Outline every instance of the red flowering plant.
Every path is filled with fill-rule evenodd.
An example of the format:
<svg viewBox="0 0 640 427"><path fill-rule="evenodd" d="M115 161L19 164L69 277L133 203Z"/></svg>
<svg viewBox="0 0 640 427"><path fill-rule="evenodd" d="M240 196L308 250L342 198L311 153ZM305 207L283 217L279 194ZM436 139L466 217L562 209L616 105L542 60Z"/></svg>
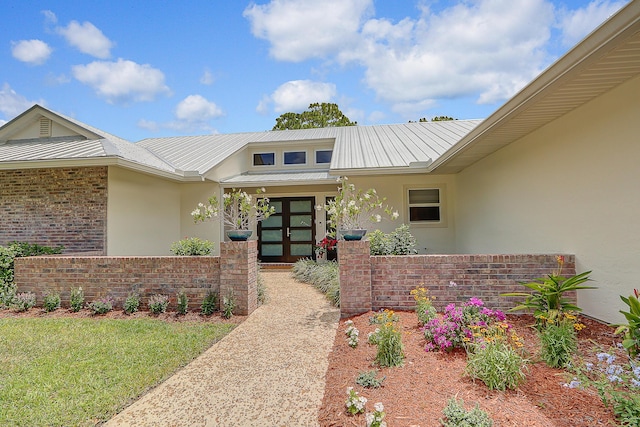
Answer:
<svg viewBox="0 0 640 427"><path fill-rule="evenodd" d="M323 256L330 250L331 250L335 249L337 244L337 240L329 236L325 236L315 247L316 252L317 256Z"/></svg>

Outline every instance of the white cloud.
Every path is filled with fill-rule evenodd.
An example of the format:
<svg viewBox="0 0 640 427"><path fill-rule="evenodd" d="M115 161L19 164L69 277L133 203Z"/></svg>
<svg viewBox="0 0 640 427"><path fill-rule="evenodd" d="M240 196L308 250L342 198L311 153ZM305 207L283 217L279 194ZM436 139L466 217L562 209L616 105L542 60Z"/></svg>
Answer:
<svg viewBox="0 0 640 427"><path fill-rule="evenodd" d="M331 83L317 82L306 80L295 80L284 83L275 90L271 96L262 100L258 106L257 111L264 110L270 102L274 104L274 111L278 113L289 112L299 112L305 110L312 103L330 102L336 94L336 85Z"/></svg>
<svg viewBox="0 0 640 427"><path fill-rule="evenodd" d="M51 54L52 50L48 44L40 40L34 39L30 40L23 40L16 42L12 42L12 53L13 57L20 61L33 65L40 65L47 61Z"/></svg>
<svg viewBox="0 0 640 427"><path fill-rule="evenodd" d="M182 132L188 132L205 131L211 133L218 133L208 122L224 115L224 111L213 102L208 100L200 95L189 95L176 105L175 114L176 120L162 123L144 119L138 121L137 126L144 129L154 132L164 129L169 129Z"/></svg>
<svg viewBox="0 0 640 427"><path fill-rule="evenodd" d="M115 103L137 101L153 101L157 95L171 92L165 84L165 78L163 73L147 64L141 65L129 60L118 59L118 62L102 61L95 61L86 65L77 65L72 67L73 76L79 81L92 87L98 95L105 98L109 103Z"/></svg>
<svg viewBox="0 0 640 427"><path fill-rule="evenodd" d="M176 116L179 120L189 122L205 122L214 119L223 115L223 111L213 102L209 101L200 95L189 95L177 105L175 113Z"/></svg>
<svg viewBox="0 0 640 427"><path fill-rule="evenodd" d="M43 105L44 101L43 100L35 101L29 101L24 96L20 95L13 90L9 84L5 82L0 90L0 111L7 119L11 119L20 114L32 106L37 103Z"/></svg>
<svg viewBox="0 0 640 427"><path fill-rule="evenodd" d="M565 46L572 46L578 42L603 22L625 5L626 1L593 0L586 7L570 11L566 11L561 12L560 26L563 33L562 37L562 41Z"/></svg>
<svg viewBox="0 0 640 427"><path fill-rule="evenodd" d="M71 21L67 27L57 27L55 31L64 36L68 43L85 53L101 59L105 59L110 57L114 43L107 38L99 29L89 22L80 23L76 21ZM51 16L46 15L49 21Z"/></svg>
<svg viewBox="0 0 640 427"><path fill-rule="evenodd" d="M398 21L368 17L373 10L371 1L352 1L327 4L313 0L274 0L264 5L250 5L243 14L251 23L253 35L269 41L271 55L279 60L298 61L310 58L326 58L328 63L335 61L343 65L358 64L364 68L363 82L372 89L380 101L391 104L393 109L411 114L441 98L473 97L479 103L495 103L508 99L547 66L551 59L547 49L555 18L553 4L548 0L487 0L459 1L443 8L431 9L426 1L418 4L419 16ZM294 102L284 93L274 93L268 100L276 104L276 111L285 111ZM265 110L264 99L257 108Z"/></svg>
<svg viewBox="0 0 640 427"><path fill-rule="evenodd" d="M204 85L211 85L214 83L215 79L213 75L209 69L205 69L200 79L200 83Z"/></svg>
<svg viewBox="0 0 640 427"><path fill-rule="evenodd" d="M363 19L373 10L373 0L273 0L269 3L262 5L253 4L245 9L243 16L250 20L252 33L255 37L267 40L271 44L270 53L275 59L298 62L310 58L318 57L322 58L335 53L356 40L358 31Z"/></svg>
<svg viewBox="0 0 640 427"><path fill-rule="evenodd" d="M365 81L383 101L392 102L396 111L409 111L415 102L414 109L430 99L476 96L479 103L491 103L503 100L511 96L542 69L546 62L545 46L550 36L550 27L553 22L553 6L544 0L523 0L516 2L509 0L482 0L475 2L463 2L434 14L423 8L423 14L417 21L407 18L395 24L386 20L372 19L365 24L362 31L362 42L358 50L341 52L341 62L357 61L365 66Z"/></svg>

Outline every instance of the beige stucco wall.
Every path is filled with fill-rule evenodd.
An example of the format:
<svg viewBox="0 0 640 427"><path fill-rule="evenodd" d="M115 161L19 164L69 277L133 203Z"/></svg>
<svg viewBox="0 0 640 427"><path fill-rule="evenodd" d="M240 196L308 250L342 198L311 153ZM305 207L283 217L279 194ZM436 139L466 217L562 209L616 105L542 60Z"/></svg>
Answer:
<svg viewBox="0 0 640 427"><path fill-rule="evenodd" d="M467 168L457 176L456 213L456 243L458 253L553 252L575 253L577 272L592 270L593 284L600 289L579 292L578 301L585 313L607 321L621 321L618 310L624 307L618 295L629 295L634 287L638 288L640 244L640 194L638 188L640 181L640 119L640 78L635 78L578 109Z"/></svg>
<svg viewBox="0 0 640 427"><path fill-rule="evenodd" d="M116 167L109 167L108 176L107 240L107 255L170 255L169 249L172 242L179 240L181 235L180 224L181 193L180 184L170 181Z"/></svg>
<svg viewBox="0 0 640 427"><path fill-rule="evenodd" d="M195 223L191 214L200 202L207 203L208 198L214 195L220 200L220 188L218 184L208 181L200 183L189 183L181 184L180 215L180 238L195 237L212 241L216 243L216 250L215 254L219 255L219 246L221 231L221 226L220 221L211 221Z"/></svg>
<svg viewBox="0 0 640 427"><path fill-rule="evenodd" d="M371 188L375 188L378 194L387 198L386 203L401 215L398 220L384 220L374 227L386 232L392 231L403 223L408 223L408 211L407 188L425 188L438 187L442 189L441 194L444 219L442 224L437 226L417 224L410 225L410 230L417 240L417 249L420 254L440 254L455 253L455 194L456 188L454 175L447 175L407 174L403 175L348 176L349 182L364 190Z"/></svg>

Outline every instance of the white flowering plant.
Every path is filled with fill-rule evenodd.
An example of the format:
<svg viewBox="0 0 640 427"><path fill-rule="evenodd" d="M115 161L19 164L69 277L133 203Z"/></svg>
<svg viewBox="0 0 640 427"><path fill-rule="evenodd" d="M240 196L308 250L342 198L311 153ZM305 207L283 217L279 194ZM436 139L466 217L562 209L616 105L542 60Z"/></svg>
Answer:
<svg viewBox="0 0 640 427"><path fill-rule="evenodd" d="M352 387L347 387L347 394L348 396L345 404L347 408L347 412L352 415L356 415L365 411L365 407L367 400L365 397L359 396L356 391L354 391Z"/></svg>
<svg viewBox="0 0 640 427"><path fill-rule="evenodd" d="M374 413L368 413L365 415L366 421L366 427L387 427L387 423L384 420L385 415L383 403L379 402L374 405Z"/></svg>
<svg viewBox="0 0 640 427"><path fill-rule="evenodd" d="M350 184L347 177L339 177L337 180L340 185L338 188L338 195L324 206L329 216L329 221L337 230L347 230L368 229L371 225L381 222L384 215L393 219L397 219L399 215L397 211L392 211L391 207L385 204L386 198L379 196L375 189L371 188L365 191L361 189L357 189L354 184Z"/></svg>
<svg viewBox="0 0 640 427"><path fill-rule="evenodd" d="M275 208L269 205L269 198L259 196L267 191L263 188L256 190L256 196L253 196L242 190L233 188L231 192L223 194L221 207L216 195L211 196L206 204L201 202L191 213L195 222L203 222L207 220L214 220L222 218L224 224L234 230L250 230L254 224L267 218L275 213Z"/></svg>
<svg viewBox="0 0 640 427"><path fill-rule="evenodd" d="M346 329L345 334L347 337L348 343L351 348L356 348L359 342L359 331L351 320L345 322Z"/></svg>

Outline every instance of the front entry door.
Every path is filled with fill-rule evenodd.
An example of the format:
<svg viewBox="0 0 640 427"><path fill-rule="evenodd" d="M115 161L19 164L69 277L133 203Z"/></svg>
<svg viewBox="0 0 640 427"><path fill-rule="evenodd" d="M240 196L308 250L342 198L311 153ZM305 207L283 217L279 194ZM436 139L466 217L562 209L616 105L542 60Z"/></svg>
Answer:
<svg viewBox="0 0 640 427"><path fill-rule="evenodd" d="M289 198L276 198L270 199L270 205L275 208L275 214L260 222L258 228L259 257L262 262L282 262L291 263L303 258L311 258L314 252L315 238L315 210L314 205L315 199L311 197L293 197Z"/></svg>

